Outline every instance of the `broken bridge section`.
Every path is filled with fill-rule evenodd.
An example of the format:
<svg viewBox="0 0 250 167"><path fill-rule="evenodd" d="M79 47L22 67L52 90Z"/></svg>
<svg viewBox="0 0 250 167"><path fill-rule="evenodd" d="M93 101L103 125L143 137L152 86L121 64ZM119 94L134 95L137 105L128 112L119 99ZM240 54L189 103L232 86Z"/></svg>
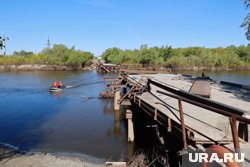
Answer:
<svg viewBox="0 0 250 167"><path fill-rule="evenodd" d="M116 93L114 93L114 106L119 105L123 105L127 107L126 117L128 120L128 142L134 142L133 117L133 111L129 107L134 104L151 117L153 122L155 123L155 127L162 126L166 128L165 133L170 132L174 134L182 140L183 144L180 154L185 154L190 149L198 148L202 150L212 145L220 145L225 147L233 152L240 153L242 150L245 154L246 162L250 162L250 152L245 151L250 148L249 138L250 110L250 101L235 95L236 88L232 86L233 92L228 91L230 86L226 88L218 82L180 75L170 74L135 74L121 73L118 78L119 82L112 84ZM164 144L163 138L159 137L159 140ZM238 92L242 92L243 86ZM119 110L119 107L114 108Z"/></svg>

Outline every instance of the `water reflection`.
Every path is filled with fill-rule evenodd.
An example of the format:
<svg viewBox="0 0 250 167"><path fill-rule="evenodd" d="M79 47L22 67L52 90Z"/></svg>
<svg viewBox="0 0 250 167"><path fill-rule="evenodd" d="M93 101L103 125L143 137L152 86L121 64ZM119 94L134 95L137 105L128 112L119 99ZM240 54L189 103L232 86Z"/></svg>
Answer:
<svg viewBox="0 0 250 167"><path fill-rule="evenodd" d="M122 132L121 131L121 120L122 122L121 117L121 111L118 111L114 110L113 112L114 116L114 126L112 130L108 130L107 132L107 136L111 136L118 137L120 136Z"/></svg>
<svg viewBox="0 0 250 167"><path fill-rule="evenodd" d="M55 92L49 92L52 94L56 97L61 96L63 95L63 91L57 91Z"/></svg>

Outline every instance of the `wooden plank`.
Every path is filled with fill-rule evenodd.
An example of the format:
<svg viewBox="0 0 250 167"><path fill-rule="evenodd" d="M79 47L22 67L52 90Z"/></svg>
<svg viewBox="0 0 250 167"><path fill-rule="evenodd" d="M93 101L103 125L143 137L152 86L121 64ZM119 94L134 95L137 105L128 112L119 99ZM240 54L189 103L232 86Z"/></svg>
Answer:
<svg viewBox="0 0 250 167"><path fill-rule="evenodd" d="M101 69L107 72L111 72L111 70L106 67L102 64L98 65L102 68Z"/></svg>
<svg viewBox="0 0 250 167"><path fill-rule="evenodd" d="M224 141L226 143L231 143L229 142L233 140L230 136L227 141L222 140L225 136L225 132L215 127L209 125L210 122L205 123L194 118L186 115L184 115L185 125L186 125L194 129L200 133L210 137L211 138L215 141L220 142ZM146 92L141 95L137 97L145 102L149 104L158 110L158 112L162 112L164 114L172 120L180 124L179 118L178 120L175 116L175 115L179 116L179 112L173 109L172 108L172 112L171 112L163 106L158 104L155 104L156 102L161 103L156 97L151 94L147 92ZM195 132L194 133L194 141L196 141L202 143L212 143L210 140ZM171 98L171 100L169 97L168 104L174 108L178 108L177 105L177 100ZM187 113L188 107L186 107L187 103L184 103L184 113ZM205 117L209 117L206 113ZM221 116L219 115L217 113L217 116ZM216 116L216 113L211 113L215 114ZM220 119L220 117L217 118Z"/></svg>
<svg viewBox="0 0 250 167"><path fill-rule="evenodd" d="M159 71L145 70L135 70L121 69L120 71L131 74L154 74L163 73L168 74L171 72L167 71L161 71L157 70Z"/></svg>
<svg viewBox="0 0 250 167"><path fill-rule="evenodd" d="M114 80L118 80L118 78L104 78L104 80L110 80L110 81Z"/></svg>
<svg viewBox="0 0 250 167"><path fill-rule="evenodd" d="M114 84L109 84L111 85L107 85L107 87L112 89L114 88L118 89L117 88L121 89L120 88L128 87L126 85Z"/></svg>

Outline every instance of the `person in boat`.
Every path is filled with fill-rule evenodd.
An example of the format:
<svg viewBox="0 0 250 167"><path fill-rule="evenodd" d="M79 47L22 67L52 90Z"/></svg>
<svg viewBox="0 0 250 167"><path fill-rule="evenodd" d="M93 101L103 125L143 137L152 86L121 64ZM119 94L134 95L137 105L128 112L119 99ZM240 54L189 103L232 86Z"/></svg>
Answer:
<svg viewBox="0 0 250 167"><path fill-rule="evenodd" d="M63 84L60 80L59 85L59 87L63 87Z"/></svg>
<svg viewBox="0 0 250 167"><path fill-rule="evenodd" d="M59 88L60 84L57 80L55 83L54 81L54 86L55 88Z"/></svg>

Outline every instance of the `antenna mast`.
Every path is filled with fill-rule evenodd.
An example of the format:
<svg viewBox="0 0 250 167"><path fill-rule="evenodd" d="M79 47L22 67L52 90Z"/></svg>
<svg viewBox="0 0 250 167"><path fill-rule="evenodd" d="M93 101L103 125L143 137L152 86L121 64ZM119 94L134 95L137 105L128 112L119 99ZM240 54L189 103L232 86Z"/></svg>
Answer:
<svg viewBox="0 0 250 167"><path fill-rule="evenodd" d="M47 45L47 49L50 49L51 45L49 37L48 36Z"/></svg>

